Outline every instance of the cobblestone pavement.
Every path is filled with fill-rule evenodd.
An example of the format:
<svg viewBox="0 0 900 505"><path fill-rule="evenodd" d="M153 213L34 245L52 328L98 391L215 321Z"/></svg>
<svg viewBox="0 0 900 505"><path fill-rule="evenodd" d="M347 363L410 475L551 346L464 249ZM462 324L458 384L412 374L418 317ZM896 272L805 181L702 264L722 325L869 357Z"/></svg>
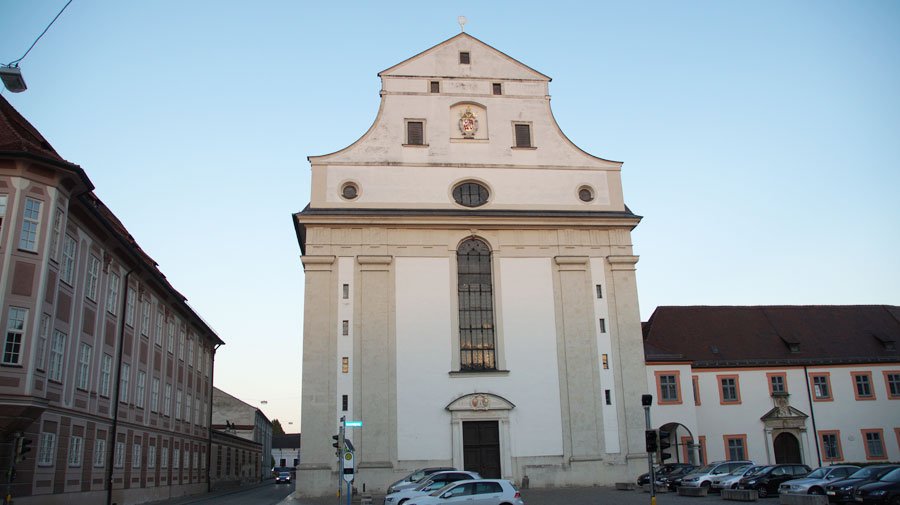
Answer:
<svg viewBox="0 0 900 505"><path fill-rule="evenodd" d="M526 505L649 505L651 501L650 494L639 490L631 491L620 491L607 487L574 487L570 488L530 489L522 490L522 495ZM693 497L679 496L675 493L657 493L656 505L707 505L711 503L733 503L722 500L718 494L711 494L706 497ZM335 496L315 499L303 498L287 498L279 505L342 505ZM762 505L777 505L780 501L776 498L769 498L757 501ZM373 494L374 505L382 505L384 495ZM359 498L355 497L354 504L359 505Z"/></svg>

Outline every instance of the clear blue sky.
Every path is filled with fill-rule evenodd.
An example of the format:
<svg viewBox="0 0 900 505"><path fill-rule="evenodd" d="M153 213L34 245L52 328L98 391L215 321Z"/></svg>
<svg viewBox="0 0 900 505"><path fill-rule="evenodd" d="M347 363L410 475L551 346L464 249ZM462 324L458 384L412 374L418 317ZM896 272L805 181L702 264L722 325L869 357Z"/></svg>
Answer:
<svg viewBox="0 0 900 505"><path fill-rule="evenodd" d="M718 304L900 304L900 3L894 0L554 2L300 2L75 0L20 66L29 90L4 96L42 132L63 157L84 167L104 199L172 282L227 343L217 355L215 384L281 420L288 431L299 431L303 278L291 216L309 202L309 155L326 154L351 144L368 129L380 105L378 72L458 33L457 15L468 16L468 33L551 77L552 107L562 129L577 145L596 156L622 161L625 202L644 219L634 234L642 317L646 319L657 305ZM18 59L66 0L0 0L0 62Z"/></svg>

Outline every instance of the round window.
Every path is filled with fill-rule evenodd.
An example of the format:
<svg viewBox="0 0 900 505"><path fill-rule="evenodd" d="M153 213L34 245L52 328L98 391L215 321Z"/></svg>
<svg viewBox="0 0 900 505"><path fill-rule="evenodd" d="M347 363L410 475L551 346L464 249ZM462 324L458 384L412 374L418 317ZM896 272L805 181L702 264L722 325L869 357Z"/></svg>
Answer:
<svg viewBox="0 0 900 505"><path fill-rule="evenodd" d="M489 196L489 192L487 188L479 183L471 182L466 182L456 186L452 192L454 200L459 204L468 207L476 207L484 205L488 200Z"/></svg>
<svg viewBox="0 0 900 505"><path fill-rule="evenodd" d="M358 187L353 183L347 183L342 186L341 195L344 199L351 200L357 198L358 194Z"/></svg>
<svg viewBox="0 0 900 505"><path fill-rule="evenodd" d="M594 200L594 194L591 188L586 186L582 186L578 191L578 195L580 200L584 202L590 202Z"/></svg>

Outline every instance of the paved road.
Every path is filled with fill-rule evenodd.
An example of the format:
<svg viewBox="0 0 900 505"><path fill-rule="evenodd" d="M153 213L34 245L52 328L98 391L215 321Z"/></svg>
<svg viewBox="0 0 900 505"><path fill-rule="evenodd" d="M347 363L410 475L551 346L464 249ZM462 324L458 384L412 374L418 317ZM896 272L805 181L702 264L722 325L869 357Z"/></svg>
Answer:
<svg viewBox="0 0 900 505"><path fill-rule="evenodd" d="M522 490L522 495L526 505L650 505L650 495L641 491L618 491L612 488L600 487L581 487L577 488L535 489ZM701 505L713 503L735 503L722 500L718 494L712 494L706 497L691 497L679 496L675 493L661 493L657 495L656 505ZM335 497L313 499L288 497L280 505L341 505ZM777 505L780 501L776 498L766 498L756 502L762 505ZM373 495L375 505L382 505L383 495Z"/></svg>

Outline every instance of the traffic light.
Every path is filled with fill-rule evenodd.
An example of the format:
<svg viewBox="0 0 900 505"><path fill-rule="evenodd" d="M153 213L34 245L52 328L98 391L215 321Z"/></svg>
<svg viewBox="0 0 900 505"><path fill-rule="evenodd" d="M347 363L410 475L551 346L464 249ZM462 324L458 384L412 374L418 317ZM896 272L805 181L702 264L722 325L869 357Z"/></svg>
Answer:
<svg viewBox="0 0 900 505"><path fill-rule="evenodd" d="M669 431L659 430L658 433L659 440L660 458L661 461L666 461L664 460L669 459L673 456L670 454L664 451L670 447L671 447L670 438L671 434Z"/></svg>
<svg viewBox="0 0 900 505"><path fill-rule="evenodd" d="M341 442L340 435L335 435L331 438L335 441L331 444L335 449L335 453L339 458L342 451L342 446Z"/></svg>
<svg viewBox="0 0 900 505"><path fill-rule="evenodd" d="M652 452L656 452L658 448L657 438L657 434L656 430L645 430L645 448L648 453Z"/></svg>
<svg viewBox="0 0 900 505"><path fill-rule="evenodd" d="M16 439L15 459L17 463L26 459L26 454L31 451L31 445L33 441L28 438L20 437Z"/></svg>

